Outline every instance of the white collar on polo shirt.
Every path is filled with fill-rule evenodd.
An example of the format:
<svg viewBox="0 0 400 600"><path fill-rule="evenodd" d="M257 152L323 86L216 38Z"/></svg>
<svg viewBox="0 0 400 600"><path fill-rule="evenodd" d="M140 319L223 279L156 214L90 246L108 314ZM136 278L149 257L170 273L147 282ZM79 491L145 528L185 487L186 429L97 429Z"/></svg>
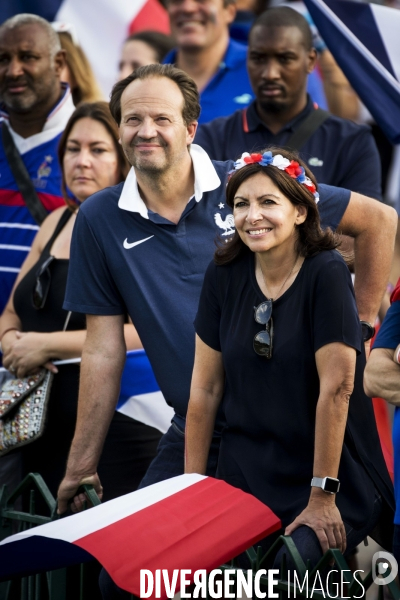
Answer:
<svg viewBox="0 0 400 600"><path fill-rule="evenodd" d="M61 85L64 91L63 96L48 116L44 126L41 132L27 138L24 138L15 132L10 126L7 112L3 110L0 112L0 116L7 125L13 138L15 144L18 150L21 155L53 139L64 130L68 121L75 109L72 99L71 91L67 84L63 83Z"/></svg>
<svg viewBox="0 0 400 600"><path fill-rule="evenodd" d="M193 163L195 180L194 191L194 195L196 202L200 201L204 193L216 189L221 185L221 181L207 153L198 145L192 144L190 148L190 153ZM143 218L148 219L148 210L143 200L140 196L137 181L136 174L134 168L132 167L125 181L118 204L119 208L132 212L138 212Z"/></svg>

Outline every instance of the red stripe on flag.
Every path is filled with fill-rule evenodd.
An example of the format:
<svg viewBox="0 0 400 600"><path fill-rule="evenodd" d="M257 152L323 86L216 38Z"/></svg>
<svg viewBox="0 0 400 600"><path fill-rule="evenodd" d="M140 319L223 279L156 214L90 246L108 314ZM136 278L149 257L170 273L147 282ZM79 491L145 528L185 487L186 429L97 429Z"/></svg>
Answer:
<svg viewBox="0 0 400 600"><path fill-rule="evenodd" d="M161 4L158 0L147 0L141 9L131 22L129 26L129 34L136 33L143 30L149 30L158 31L166 34L170 34L170 26L168 14Z"/></svg>
<svg viewBox="0 0 400 600"><path fill-rule="evenodd" d="M0 192L0 204L4 206L24 206L26 205L20 192L15 190L2 189ZM55 195L48 194L41 192L37 192L38 196L40 199L45 209L49 212L51 212L57 208L65 206L65 202L63 198L59 196Z"/></svg>
<svg viewBox="0 0 400 600"><path fill-rule="evenodd" d="M117 522L73 542L97 558L120 587L136 595L140 596L140 569L148 569L154 573L156 569L168 569L170 580L174 569L190 569L192 574L194 570L203 569L209 571L241 553L256 542L281 528L281 521L269 508L254 497L220 480L207 478L161 501ZM161 597L166 598L162 585ZM179 591L179 579L176 591Z"/></svg>

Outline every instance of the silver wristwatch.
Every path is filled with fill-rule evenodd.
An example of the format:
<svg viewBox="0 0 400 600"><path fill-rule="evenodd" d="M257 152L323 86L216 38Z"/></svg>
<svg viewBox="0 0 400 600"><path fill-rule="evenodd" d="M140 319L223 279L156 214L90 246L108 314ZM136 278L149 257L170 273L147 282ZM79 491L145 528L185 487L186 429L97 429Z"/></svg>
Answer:
<svg viewBox="0 0 400 600"><path fill-rule="evenodd" d="M311 487L317 487L321 488L325 492L331 494L335 494L339 491L340 485L340 480L330 477L318 478L320 477L313 477L311 483Z"/></svg>

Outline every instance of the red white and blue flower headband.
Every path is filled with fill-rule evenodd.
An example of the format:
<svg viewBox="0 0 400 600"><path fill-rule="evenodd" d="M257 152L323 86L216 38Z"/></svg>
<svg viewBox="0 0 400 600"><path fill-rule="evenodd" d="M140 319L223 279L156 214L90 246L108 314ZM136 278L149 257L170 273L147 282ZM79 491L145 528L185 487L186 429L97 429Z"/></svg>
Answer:
<svg viewBox="0 0 400 600"><path fill-rule="evenodd" d="M241 158L236 161L234 167L234 172L250 164L259 164L262 166L273 166L285 172L299 183L304 185L313 195L317 204L319 200L319 195L315 185L307 175L306 177L304 168L296 161L290 160L282 156L281 154L273 155L271 151L267 151L262 154L258 153L254 153L250 154L246 152L242 154Z"/></svg>

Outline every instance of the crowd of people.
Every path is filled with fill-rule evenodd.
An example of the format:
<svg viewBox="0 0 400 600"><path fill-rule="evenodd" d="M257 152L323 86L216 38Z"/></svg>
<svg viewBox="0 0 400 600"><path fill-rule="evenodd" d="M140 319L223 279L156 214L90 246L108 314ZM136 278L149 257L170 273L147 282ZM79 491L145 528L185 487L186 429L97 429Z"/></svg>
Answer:
<svg viewBox="0 0 400 600"><path fill-rule="evenodd" d="M400 560L400 514L379 439L371 398L377 395L398 406L400 362L400 288L394 289L391 306L369 353L378 314L389 283L398 218L382 194L381 159L370 128L352 121L358 100L325 47L318 51L306 17L286 5L267 9L251 22L247 47L229 34L237 12L235 0L166 0L172 36L150 31L135 33L121 44L120 74L106 103L83 52L70 30L33 15L20 14L0 24L0 90L1 112L0 165L0 336L4 379L27 377L43 366L54 374L45 432L40 439L0 458L0 484L16 482L29 472L40 472L58 502L58 513L81 510L86 499L79 486L90 482L104 501L175 476L195 472L221 478L266 503L282 520L282 532L292 536L302 557L316 564L327 548L339 548L347 558L368 534ZM172 418L168 429L116 412L127 349L144 348ZM127 597L103 570L100 580L103 599ZM11 149L23 159L18 169L10 157ZM400 435L400 420L394 419L395 441ZM261 542L265 549L276 539L272 536ZM54 364L81 357L81 363Z"/></svg>

